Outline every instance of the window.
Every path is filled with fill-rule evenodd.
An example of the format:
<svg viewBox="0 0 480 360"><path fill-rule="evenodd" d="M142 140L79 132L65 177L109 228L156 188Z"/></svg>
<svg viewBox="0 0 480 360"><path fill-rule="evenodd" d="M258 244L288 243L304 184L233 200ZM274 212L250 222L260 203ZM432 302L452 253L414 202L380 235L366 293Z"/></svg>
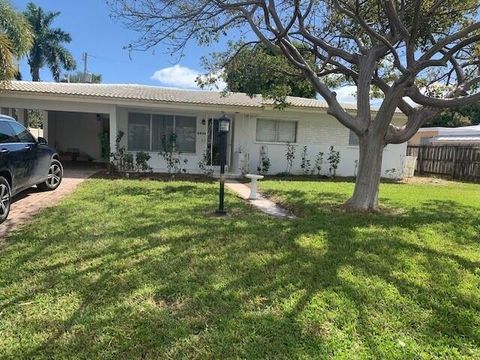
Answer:
<svg viewBox="0 0 480 360"><path fill-rule="evenodd" d="M128 123L128 144L129 150L140 151L146 151L150 150L150 115L146 114L138 113L130 113Z"/></svg>
<svg viewBox="0 0 480 360"><path fill-rule="evenodd" d="M174 120L174 116L166 115L152 115L152 150L155 151L159 151L166 150L165 147L170 143L173 132Z"/></svg>
<svg viewBox="0 0 480 360"><path fill-rule="evenodd" d="M128 124L128 149L132 151L163 151L172 139L172 134L175 134L175 150L184 153L196 153L196 117L190 116L137 113L129 113Z"/></svg>
<svg viewBox="0 0 480 360"><path fill-rule="evenodd" d="M183 116L175 116L176 149L181 152L191 153L195 153L196 145L195 141L196 139L196 119L191 117Z"/></svg>
<svg viewBox="0 0 480 360"><path fill-rule="evenodd" d="M32 143L36 141L33 137L25 127L18 123L12 121L12 122L9 123L13 130L14 135L17 139L17 141L24 143Z"/></svg>
<svg viewBox="0 0 480 360"><path fill-rule="evenodd" d="M261 119L257 119L256 138L257 141L267 142L271 142L292 143L296 142L297 128L297 122L293 121L284 121Z"/></svg>
<svg viewBox="0 0 480 360"><path fill-rule="evenodd" d="M350 129L349 136L349 145L352 146L359 146L359 140L357 135L351 130Z"/></svg>
<svg viewBox="0 0 480 360"><path fill-rule="evenodd" d="M7 122L1 121L0 122L0 143L9 143L18 141L14 136L13 129L9 126Z"/></svg>

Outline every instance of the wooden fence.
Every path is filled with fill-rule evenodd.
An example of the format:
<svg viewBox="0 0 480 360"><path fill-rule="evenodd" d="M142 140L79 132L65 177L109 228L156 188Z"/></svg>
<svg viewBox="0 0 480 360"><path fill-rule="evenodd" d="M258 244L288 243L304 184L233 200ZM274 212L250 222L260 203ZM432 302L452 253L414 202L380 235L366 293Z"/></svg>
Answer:
<svg viewBox="0 0 480 360"><path fill-rule="evenodd" d="M480 146L477 146L425 145L419 146L407 146L407 155L417 157L417 163L415 173L418 175L435 175L447 177L454 179L467 181L480 182Z"/></svg>

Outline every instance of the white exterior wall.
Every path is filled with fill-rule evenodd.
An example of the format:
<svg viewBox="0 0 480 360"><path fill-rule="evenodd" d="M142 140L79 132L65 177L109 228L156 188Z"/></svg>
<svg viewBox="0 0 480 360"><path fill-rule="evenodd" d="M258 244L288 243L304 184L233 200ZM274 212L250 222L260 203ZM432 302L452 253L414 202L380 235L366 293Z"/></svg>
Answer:
<svg viewBox="0 0 480 360"><path fill-rule="evenodd" d="M186 104L164 105L156 103L140 104L136 102L107 101L101 98L95 99L79 97L76 101L55 96L9 95L0 97L0 107L42 109L42 110L110 114L110 137L112 152L114 147L115 137L119 129L125 133L122 145L127 146L128 111L144 111L149 113L176 114L192 115L197 117L197 138L195 154L182 154L182 158L189 159L186 168L189 173L199 173L198 164L206 148L207 122L209 118L219 118L225 110L226 116L233 120L233 141L229 155L240 150L249 154L249 172L256 172L259 161L260 147L266 146L271 162L270 175L284 172L286 168L285 144L262 143L256 141L256 118L298 121L296 150L292 173L302 173L300 166L303 146L308 145L308 156L313 167L316 154L320 151L324 153L323 175L328 173L328 165L326 161L331 144L341 155L337 176L355 176L355 162L358 158L358 147L348 145L350 131L332 117L319 110L312 112L300 109L272 110L237 108L229 112L227 107L208 105ZM384 151L382 176L388 176L386 169L402 169L407 143L398 145L388 145ZM166 171L166 165L157 152L150 152L151 157L150 164L154 171ZM98 129L92 129L89 136L98 140ZM44 134L48 137L50 125L45 121ZM229 172L238 173L231 165Z"/></svg>
<svg viewBox="0 0 480 360"><path fill-rule="evenodd" d="M200 173L199 163L202 159L207 146L207 126L209 118L219 118L223 112L196 111L191 109L173 109L157 107L153 108L117 107L117 131L123 131L125 135L122 140L121 145L128 149L128 112L144 112L150 114L156 113L160 114L181 115L192 116L196 117L196 153L183 153L179 155L182 162L184 158L188 160L187 164L182 164L182 168L186 169L188 173ZM147 151L151 157L149 164L152 168L154 172L167 172L167 167L165 160L160 156L158 151ZM235 119L235 114L227 114L225 115L231 119ZM136 152L130 152L134 154Z"/></svg>
<svg viewBox="0 0 480 360"><path fill-rule="evenodd" d="M332 117L326 114L311 114L287 110L281 111L270 110L256 115L243 115L237 116L237 121L235 125L235 138L234 151L245 151L249 154L250 162L249 172L256 172L260 157L260 151L262 146L266 147L271 163L269 174L276 174L285 171L287 164L285 155L286 143L268 143L256 141L256 118L297 121L297 142L293 144L296 148L295 158L293 162L292 173L301 174L301 159L304 146L307 146L307 156L310 161L312 170L314 165L316 155L319 151L324 153L324 162L321 173L327 175L329 166L326 159L327 159L330 146L333 145L335 150L340 152L340 161L337 171L337 176L355 176L355 160L358 160L359 152L358 146L349 146L349 130ZM385 171L394 168L400 171L403 167L403 159L406 153L406 143L398 145L388 145L384 151L382 171L382 177L392 177L391 173Z"/></svg>
<svg viewBox="0 0 480 360"><path fill-rule="evenodd" d="M271 163L269 174L277 174L285 171L287 165L285 156L286 148L286 143L268 143L256 141L256 118L297 121L297 142L293 144L296 148L296 155L293 163L292 174L302 174L301 163L301 156L304 145L308 147L308 156L313 170L316 154L320 151L324 153L324 162L321 173L327 175L329 166L326 159L331 145L340 153L340 162L337 171L337 176L355 176L355 160L358 160L358 146L349 146L349 130L332 117L326 114L314 114L289 110L266 110L253 114L242 113L228 114L225 115L233 120L233 142L229 156L237 152L249 153L249 172L256 173L262 146L266 147ZM125 132L122 143L128 150L128 112L140 112L185 115L195 116L197 120L196 154L181 154L181 159L188 159L186 167L188 173L199 173L198 163L201 159L206 148L207 122L209 118L217 118L221 116L221 112L213 112L159 108L117 108L117 130ZM394 178L395 174L389 173L385 170L397 169L396 177L400 176L407 145L406 143L398 145L389 145L385 148L383 161L382 176ZM156 151L148 153L152 156L149 164L155 172L166 172L166 163ZM229 173L239 173L239 169L232 166L237 165L233 160ZM206 124L201 124L204 119Z"/></svg>

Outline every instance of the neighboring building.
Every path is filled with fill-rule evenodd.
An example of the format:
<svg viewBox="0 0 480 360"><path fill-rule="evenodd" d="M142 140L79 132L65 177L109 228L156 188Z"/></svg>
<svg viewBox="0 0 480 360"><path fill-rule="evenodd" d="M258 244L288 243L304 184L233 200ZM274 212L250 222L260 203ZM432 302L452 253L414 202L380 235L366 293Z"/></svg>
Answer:
<svg viewBox="0 0 480 360"><path fill-rule="evenodd" d="M341 160L337 172L339 176L355 176L358 145L356 136L327 113L327 105L324 101L291 97L287 99L291 105L284 110L275 110L272 101L237 93L223 94L219 92L191 91L136 85L51 83L14 81L0 95L0 105L3 112L16 113L19 121L24 121L22 109L38 109L44 112L44 137L63 154L75 153L96 161L101 161L101 144L99 134L108 133L112 149L118 131L124 131L123 145L131 152L143 151L151 153L150 164L155 171L166 171L166 164L158 154L162 147L162 139L173 131L177 136L177 146L183 157L188 160L186 167L189 172L196 173L200 172L198 164L205 154L210 165L216 167L218 158L217 135L218 118L225 114L232 122L228 145L228 156L229 172L238 174L243 170L256 172L262 150L266 152L271 161L270 174L286 171L285 151L287 142L295 145L297 150L293 168L293 173L301 173L300 163L303 146L308 146L308 156L312 165L318 152L324 152L324 163L322 173L328 174L327 158L330 145L340 152ZM406 144L385 146L382 176L401 176L406 149ZM406 120L399 112L394 119L399 125ZM345 105L348 111L355 112L354 105Z"/></svg>
<svg viewBox="0 0 480 360"><path fill-rule="evenodd" d="M420 128L416 134L412 137L408 143L408 145L480 145L480 125L476 125L472 126L469 126L453 128L440 127L424 128Z"/></svg>

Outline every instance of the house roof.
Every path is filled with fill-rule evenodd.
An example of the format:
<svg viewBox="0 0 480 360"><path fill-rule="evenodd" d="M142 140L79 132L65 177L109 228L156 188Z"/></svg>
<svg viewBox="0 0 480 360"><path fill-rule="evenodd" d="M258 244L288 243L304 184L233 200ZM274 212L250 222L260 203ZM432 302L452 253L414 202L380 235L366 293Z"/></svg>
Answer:
<svg viewBox="0 0 480 360"><path fill-rule="evenodd" d="M480 125L474 125L470 126L458 127L455 128L441 127L423 128L419 129L419 132L429 132L434 131L438 132L438 135L447 136L480 136Z"/></svg>
<svg viewBox="0 0 480 360"><path fill-rule="evenodd" d="M274 105L274 101L269 99L264 99L260 96L250 97L243 93L224 93L217 91L189 90L184 90L160 87L142 85L126 84L91 84L69 83L39 82L21 81L11 81L3 92L9 94L26 94L91 97L110 99L126 100L148 102L173 103L231 106L257 108ZM329 105L324 101L320 100L295 97L287 97L287 101L291 107L307 109L327 109ZM342 104L346 110L356 110L356 106L351 104Z"/></svg>
<svg viewBox="0 0 480 360"><path fill-rule="evenodd" d="M455 143L480 143L480 136L436 136L431 139L431 142L436 142Z"/></svg>

